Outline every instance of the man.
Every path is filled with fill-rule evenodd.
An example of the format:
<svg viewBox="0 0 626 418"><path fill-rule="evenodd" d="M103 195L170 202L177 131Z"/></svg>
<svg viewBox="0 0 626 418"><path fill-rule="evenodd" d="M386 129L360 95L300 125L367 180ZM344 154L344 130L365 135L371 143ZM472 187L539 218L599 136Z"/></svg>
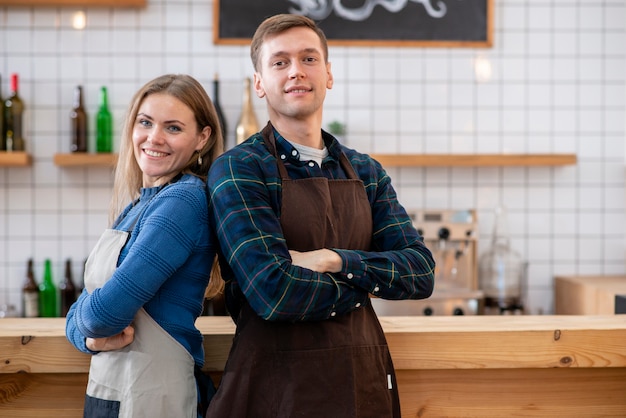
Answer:
<svg viewBox="0 0 626 418"><path fill-rule="evenodd" d="M226 282L226 304L238 327L221 383L207 413L212 417L400 417L400 409L394 371L384 334L369 301L370 295L390 299L416 299L430 297L434 283L434 261L397 198L383 167L368 156L346 148L321 129L324 97L333 84L326 37L311 19L286 13L268 18L258 28L251 43L251 56L254 67L254 90L259 97L266 99L270 121L262 131L223 155L213 164L208 181L211 202L210 217L221 247L222 274Z"/></svg>

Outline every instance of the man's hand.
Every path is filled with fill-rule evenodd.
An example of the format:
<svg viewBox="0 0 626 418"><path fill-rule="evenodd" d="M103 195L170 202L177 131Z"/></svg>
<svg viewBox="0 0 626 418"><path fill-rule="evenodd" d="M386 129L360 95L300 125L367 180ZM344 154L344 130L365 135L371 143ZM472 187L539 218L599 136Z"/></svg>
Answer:
<svg viewBox="0 0 626 418"><path fill-rule="evenodd" d="M342 265L342 258L335 252L328 249L322 249L305 252L299 252L291 249L289 252L292 258L292 264L301 267L306 268L321 273L336 273L341 271Z"/></svg>
<svg viewBox="0 0 626 418"><path fill-rule="evenodd" d="M120 349L132 343L134 339L134 329L132 326L128 326L120 333L111 337L99 338L86 338L86 344L87 348L92 351L110 351Z"/></svg>

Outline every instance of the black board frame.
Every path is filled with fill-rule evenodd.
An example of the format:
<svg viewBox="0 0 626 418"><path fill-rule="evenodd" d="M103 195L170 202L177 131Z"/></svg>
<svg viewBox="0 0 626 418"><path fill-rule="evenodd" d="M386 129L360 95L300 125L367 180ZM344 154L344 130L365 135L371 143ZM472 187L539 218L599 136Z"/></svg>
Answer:
<svg viewBox="0 0 626 418"><path fill-rule="evenodd" d="M493 46L494 0L408 0L404 9L412 8L411 19L406 18L408 13L400 14L405 10L394 15L380 6L376 6L370 17L361 22L352 22L344 20L333 14L318 22L327 35L329 45L346 46L428 47L488 48ZM285 0L281 6L278 1L256 0L214 0L213 20L213 43L220 45L249 45L253 33L257 26L265 17L278 13L288 13L289 2ZM470 12L448 18L434 19L429 17L422 2L429 3L431 7L441 4L461 5L466 8L471 8ZM423 24L417 31L415 22L406 21L421 16ZM449 31L459 31L461 25L466 25L462 34L453 33ZM423 14L415 14L420 7ZM395 36L396 32L404 35Z"/></svg>

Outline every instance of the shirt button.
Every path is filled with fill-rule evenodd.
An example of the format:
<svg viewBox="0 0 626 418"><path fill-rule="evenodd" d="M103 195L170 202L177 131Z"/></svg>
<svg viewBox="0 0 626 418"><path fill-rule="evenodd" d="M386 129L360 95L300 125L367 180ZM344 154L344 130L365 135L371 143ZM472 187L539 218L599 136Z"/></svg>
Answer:
<svg viewBox="0 0 626 418"><path fill-rule="evenodd" d="M348 279L353 279L354 275L352 273L348 273L347 276Z"/></svg>
<svg viewBox="0 0 626 418"><path fill-rule="evenodd" d="M375 293L379 291L379 286L376 286L373 291Z"/></svg>
<svg viewBox="0 0 626 418"><path fill-rule="evenodd" d="M294 149L294 151L293 149L291 153L293 157L294 155L294 157L297 156L298 153L297 150Z"/></svg>
<svg viewBox="0 0 626 418"><path fill-rule="evenodd" d="M280 158L282 159L280 160L285 160L286 159L286 155L282 154L281 154Z"/></svg>
<svg viewBox="0 0 626 418"><path fill-rule="evenodd" d="M311 161L311 162L308 163L309 167L314 167L315 163Z"/></svg>
<svg viewBox="0 0 626 418"><path fill-rule="evenodd" d="M336 312L331 312L330 316L332 317L336 316Z"/></svg>
<svg viewBox="0 0 626 418"><path fill-rule="evenodd" d="M361 303L358 303L354 306L357 308L359 308L361 305Z"/></svg>

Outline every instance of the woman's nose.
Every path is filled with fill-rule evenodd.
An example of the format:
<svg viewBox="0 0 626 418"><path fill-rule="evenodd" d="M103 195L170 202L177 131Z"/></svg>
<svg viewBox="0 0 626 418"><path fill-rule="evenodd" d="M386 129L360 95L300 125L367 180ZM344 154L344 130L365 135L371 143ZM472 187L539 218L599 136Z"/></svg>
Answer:
<svg viewBox="0 0 626 418"><path fill-rule="evenodd" d="M162 143L163 141L163 136L158 129L152 129L148 134L148 136L147 141L151 143Z"/></svg>

